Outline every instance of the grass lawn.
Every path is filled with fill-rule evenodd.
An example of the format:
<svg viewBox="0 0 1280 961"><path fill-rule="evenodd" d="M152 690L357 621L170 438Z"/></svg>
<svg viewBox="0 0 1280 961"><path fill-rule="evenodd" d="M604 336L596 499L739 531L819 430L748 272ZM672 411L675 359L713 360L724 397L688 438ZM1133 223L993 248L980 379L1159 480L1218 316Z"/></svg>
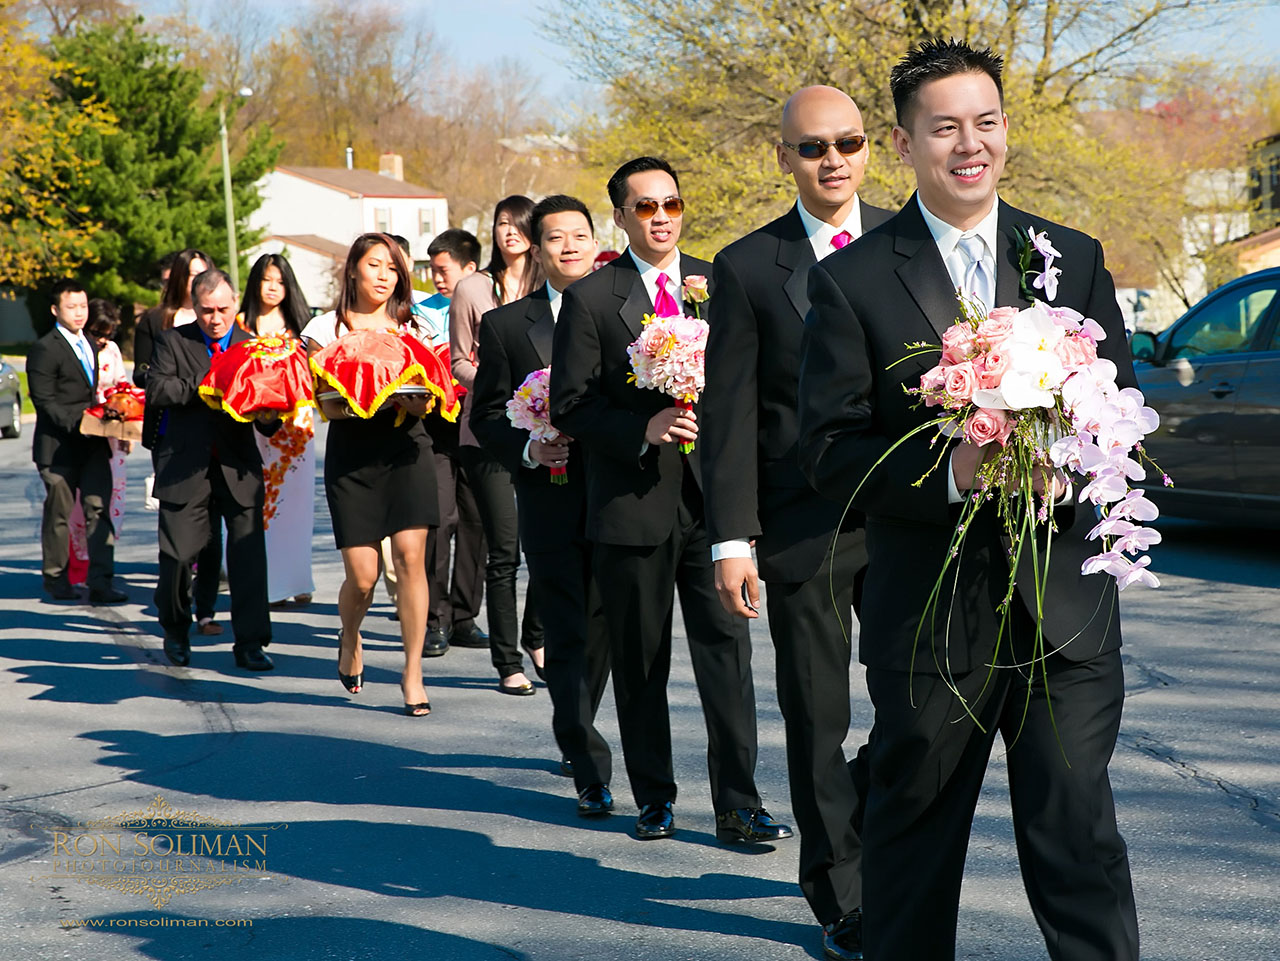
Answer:
<svg viewBox="0 0 1280 961"><path fill-rule="evenodd" d="M17 373L19 375L22 399L22 412L25 414L34 414L35 410L31 401L27 384L27 375L24 370Z"/></svg>

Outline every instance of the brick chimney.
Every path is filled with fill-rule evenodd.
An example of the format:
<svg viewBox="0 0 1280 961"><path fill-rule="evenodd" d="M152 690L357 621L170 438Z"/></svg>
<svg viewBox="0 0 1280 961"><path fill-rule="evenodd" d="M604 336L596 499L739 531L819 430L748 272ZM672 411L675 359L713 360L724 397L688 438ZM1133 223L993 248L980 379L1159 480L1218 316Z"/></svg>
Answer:
<svg viewBox="0 0 1280 961"><path fill-rule="evenodd" d="M403 160L402 156L388 150L380 156L379 170L380 174L400 181L404 181Z"/></svg>

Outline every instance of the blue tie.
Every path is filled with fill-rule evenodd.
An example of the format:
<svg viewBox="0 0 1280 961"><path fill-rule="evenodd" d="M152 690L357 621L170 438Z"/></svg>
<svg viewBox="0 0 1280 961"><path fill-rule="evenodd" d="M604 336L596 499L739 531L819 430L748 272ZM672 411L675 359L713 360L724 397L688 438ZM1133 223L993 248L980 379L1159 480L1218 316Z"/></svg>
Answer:
<svg viewBox="0 0 1280 961"><path fill-rule="evenodd" d="M92 356L84 339L81 336L75 343L75 349L80 361L85 374L91 386L93 385L94 381Z"/></svg>

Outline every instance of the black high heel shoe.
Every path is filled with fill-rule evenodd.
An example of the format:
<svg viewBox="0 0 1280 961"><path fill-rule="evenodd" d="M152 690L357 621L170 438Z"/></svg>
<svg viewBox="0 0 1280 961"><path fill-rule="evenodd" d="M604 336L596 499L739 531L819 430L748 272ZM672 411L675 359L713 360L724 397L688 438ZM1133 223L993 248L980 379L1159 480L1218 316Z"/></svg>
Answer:
<svg viewBox="0 0 1280 961"><path fill-rule="evenodd" d="M412 703L404 703L403 711L406 716L413 717L425 717L431 714L431 705L428 699L422 702ZM402 681L401 686L403 695L404 689Z"/></svg>
<svg viewBox="0 0 1280 961"><path fill-rule="evenodd" d="M360 692L362 685L362 673L353 675L343 673L339 666L338 673L341 682L349 693L356 694ZM343 642L343 631L340 629L338 637L339 645L339 664L340 665Z"/></svg>

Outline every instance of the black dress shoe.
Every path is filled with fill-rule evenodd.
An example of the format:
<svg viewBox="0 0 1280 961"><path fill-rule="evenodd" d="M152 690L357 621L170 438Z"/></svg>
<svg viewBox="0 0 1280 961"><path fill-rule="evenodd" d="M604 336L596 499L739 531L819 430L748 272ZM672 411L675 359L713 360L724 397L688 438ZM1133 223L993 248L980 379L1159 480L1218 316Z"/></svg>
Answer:
<svg viewBox="0 0 1280 961"><path fill-rule="evenodd" d="M128 600L128 596L126 592L117 589L113 587L98 589L90 589L88 596L89 602L96 605L106 605L122 603Z"/></svg>
<svg viewBox="0 0 1280 961"><path fill-rule="evenodd" d="M51 599L59 601L78 600L80 596L78 591L68 583L64 582L55 582L51 583L45 583L44 589Z"/></svg>
<svg viewBox="0 0 1280 961"><path fill-rule="evenodd" d="M774 820L764 808L738 808L716 815L716 835L718 840L725 842L754 843L768 843L793 836L792 828Z"/></svg>
<svg viewBox="0 0 1280 961"><path fill-rule="evenodd" d="M186 667L190 662L190 647L188 638L166 635L163 644L163 649L166 656L171 663L177 666Z"/></svg>
<svg viewBox="0 0 1280 961"><path fill-rule="evenodd" d="M578 792L577 814L582 817L595 817L609 814L613 807L613 798L607 785L598 783L586 786Z"/></svg>
<svg viewBox="0 0 1280 961"><path fill-rule="evenodd" d="M573 765L571 760L562 757L559 763L559 772L561 776L573 778Z"/></svg>
<svg viewBox="0 0 1280 961"><path fill-rule="evenodd" d="M260 647L251 647L241 649L237 648L233 650L236 666L252 671L268 671L274 668L273 661L264 653Z"/></svg>
<svg viewBox="0 0 1280 961"><path fill-rule="evenodd" d="M478 648L488 649L490 645L489 636L474 623L462 629L455 628L450 638L451 646L461 648Z"/></svg>
<svg viewBox="0 0 1280 961"><path fill-rule="evenodd" d="M423 655L427 657L434 657L443 656L449 649L449 642L443 630L436 628L427 630L423 651Z"/></svg>
<svg viewBox="0 0 1280 961"><path fill-rule="evenodd" d="M659 803L643 805L635 827L635 836L639 839L644 840L666 838L673 836L675 832L674 818L671 801Z"/></svg>
<svg viewBox="0 0 1280 961"><path fill-rule="evenodd" d="M859 907L846 914L836 921L823 926L823 948L825 957L834 961L863 961L862 940L862 913Z"/></svg>

